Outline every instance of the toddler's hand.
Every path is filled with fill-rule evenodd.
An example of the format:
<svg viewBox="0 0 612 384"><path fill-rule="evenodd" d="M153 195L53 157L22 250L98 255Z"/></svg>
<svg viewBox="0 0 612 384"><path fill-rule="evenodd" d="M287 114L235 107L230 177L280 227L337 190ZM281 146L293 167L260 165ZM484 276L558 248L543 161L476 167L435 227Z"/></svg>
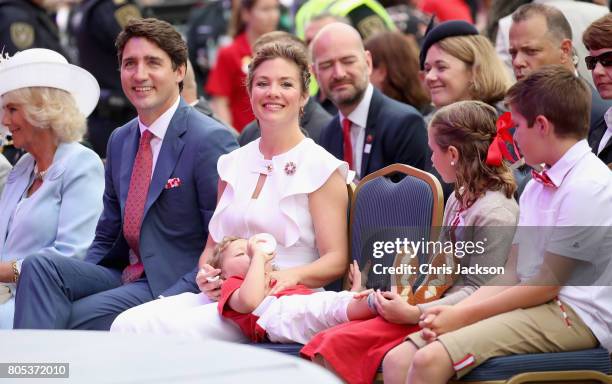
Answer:
<svg viewBox="0 0 612 384"><path fill-rule="evenodd" d="M271 235L263 233L254 236L249 239L247 245L247 255L252 259L256 255L257 255L263 258L264 262L268 262L275 258L276 241Z"/></svg>
<svg viewBox="0 0 612 384"><path fill-rule="evenodd" d="M354 261L349 265L349 273L348 278L349 282L351 285L351 291L358 292L361 290L362 286L361 275L361 271L359 270L359 266L356 260L352 260Z"/></svg>

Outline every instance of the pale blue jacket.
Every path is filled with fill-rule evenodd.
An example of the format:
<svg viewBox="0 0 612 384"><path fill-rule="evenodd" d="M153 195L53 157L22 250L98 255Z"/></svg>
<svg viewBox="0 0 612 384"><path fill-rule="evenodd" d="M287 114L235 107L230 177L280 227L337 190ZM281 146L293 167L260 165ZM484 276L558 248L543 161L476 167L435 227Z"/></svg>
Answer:
<svg viewBox="0 0 612 384"><path fill-rule="evenodd" d="M96 153L78 143L60 143L57 149L52 164L49 168L39 189L29 197L26 197L27 191L33 180L35 161L31 155L27 154L21 158L8 176L0 203L0 262L17 261L20 269L22 259L34 255L58 255L69 257L84 258L86 252L93 239L97 222L102 210L102 197L104 189L104 166ZM14 284L8 284L13 296L10 300L0 305L0 328L12 328L12 323L14 308Z"/></svg>

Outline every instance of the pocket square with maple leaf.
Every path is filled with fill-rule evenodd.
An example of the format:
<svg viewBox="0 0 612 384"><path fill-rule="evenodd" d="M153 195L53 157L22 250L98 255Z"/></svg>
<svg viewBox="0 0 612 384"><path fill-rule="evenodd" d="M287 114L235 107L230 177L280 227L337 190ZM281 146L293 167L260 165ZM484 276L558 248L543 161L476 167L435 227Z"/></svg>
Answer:
<svg viewBox="0 0 612 384"><path fill-rule="evenodd" d="M170 189L179 187L181 184L181 182L180 178L176 177L177 178L170 178L167 182L164 189Z"/></svg>

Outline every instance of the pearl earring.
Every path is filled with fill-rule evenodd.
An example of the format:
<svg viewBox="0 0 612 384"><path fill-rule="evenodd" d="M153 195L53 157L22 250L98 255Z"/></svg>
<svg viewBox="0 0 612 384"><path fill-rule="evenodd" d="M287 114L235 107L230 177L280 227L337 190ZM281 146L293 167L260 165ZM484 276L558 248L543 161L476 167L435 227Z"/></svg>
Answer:
<svg viewBox="0 0 612 384"><path fill-rule="evenodd" d="M453 161L451 161L450 165L453 166L455 166L455 162Z"/></svg>

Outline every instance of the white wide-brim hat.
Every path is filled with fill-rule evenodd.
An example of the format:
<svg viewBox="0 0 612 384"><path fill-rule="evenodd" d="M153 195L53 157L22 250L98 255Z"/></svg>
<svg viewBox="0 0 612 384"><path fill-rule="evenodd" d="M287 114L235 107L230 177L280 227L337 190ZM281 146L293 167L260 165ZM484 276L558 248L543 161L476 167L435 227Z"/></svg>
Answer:
<svg viewBox="0 0 612 384"><path fill-rule="evenodd" d="M100 92L100 87L94 76L84 69L71 64L59 53L48 49L34 48L18 52L8 59L0 58L0 96L11 91L28 87L47 87L56 88L66 91L72 95L80 112L86 117L90 115L98 103Z"/></svg>

